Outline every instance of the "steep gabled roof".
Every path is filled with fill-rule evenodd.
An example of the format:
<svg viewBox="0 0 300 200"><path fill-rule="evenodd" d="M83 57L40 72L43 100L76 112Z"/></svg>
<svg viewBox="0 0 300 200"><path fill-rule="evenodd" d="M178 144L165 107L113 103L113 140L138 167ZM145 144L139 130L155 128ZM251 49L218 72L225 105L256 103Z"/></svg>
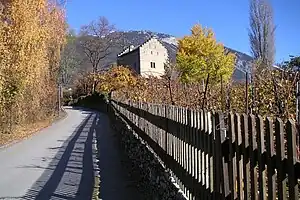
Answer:
<svg viewBox="0 0 300 200"><path fill-rule="evenodd" d="M132 50L128 51L130 47L128 47L116 56L121 57L123 56L131 53L134 52L147 43L152 39L155 39L160 42L157 38L152 36L153 37L151 37L146 40L141 44L133 48Z"/></svg>

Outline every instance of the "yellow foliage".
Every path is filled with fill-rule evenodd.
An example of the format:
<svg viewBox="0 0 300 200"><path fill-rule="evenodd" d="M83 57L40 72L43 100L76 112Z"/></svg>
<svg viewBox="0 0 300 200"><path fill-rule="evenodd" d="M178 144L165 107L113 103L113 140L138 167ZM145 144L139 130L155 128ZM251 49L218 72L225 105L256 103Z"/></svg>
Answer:
<svg viewBox="0 0 300 200"><path fill-rule="evenodd" d="M98 73L93 72L84 74L76 80L76 93L79 95L87 95L93 93L93 84L97 85L96 86L96 92L103 93L109 93L113 91L121 90L125 88L127 89L135 86L137 82L137 77L135 77L133 72L130 68L122 66L117 66L112 68L107 71Z"/></svg>
<svg viewBox="0 0 300 200"><path fill-rule="evenodd" d="M45 117L54 112L56 101L56 74L60 57L60 50L65 41L65 19L64 10L57 5L55 1L41 0L14 0L3 3L4 9L0 16L0 77L0 108L1 120L4 124L7 123L4 119L8 117L13 118L10 123L18 123L31 122Z"/></svg>
<svg viewBox="0 0 300 200"><path fill-rule="evenodd" d="M222 75L223 80L228 80L231 76L233 72L234 68L235 60L235 55L231 53L226 52L224 46L216 41L213 31L210 29L203 28L198 24L191 29L191 35L185 37L179 40L179 48L176 59L178 64L178 67L181 72L181 79L185 82L198 82L202 80L206 79L207 75L210 74L210 80L217 81L220 77Z"/></svg>
<svg viewBox="0 0 300 200"><path fill-rule="evenodd" d="M101 91L110 93L109 92L118 90L136 85L137 80L133 73L129 68L122 66L112 67L109 71L98 75L97 79L99 82L99 86L98 90Z"/></svg>

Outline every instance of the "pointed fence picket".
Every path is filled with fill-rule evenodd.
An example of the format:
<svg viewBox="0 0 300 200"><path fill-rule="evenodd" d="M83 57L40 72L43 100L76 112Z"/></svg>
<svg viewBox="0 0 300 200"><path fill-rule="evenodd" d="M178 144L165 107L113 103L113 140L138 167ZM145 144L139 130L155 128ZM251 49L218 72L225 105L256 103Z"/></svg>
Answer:
<svg viewBox="0 0 300 200"><path fill-rule="evenodd" d="M258 116L232 113L226 114L219 112L211 112L204 110L191 110L187 108L168 105L161 105L137 102L119 102L112 99L108 112L116 113L126 121L151 147L165 164L170 171L181 188L189 199L236 199L247 200L266 199L271 200L300 199L299 192L300 164L297 158L297 148L296 137L298 133L294 122L290 119L286 124L279 118L273 119L269 117L265 118Z"/></svg>

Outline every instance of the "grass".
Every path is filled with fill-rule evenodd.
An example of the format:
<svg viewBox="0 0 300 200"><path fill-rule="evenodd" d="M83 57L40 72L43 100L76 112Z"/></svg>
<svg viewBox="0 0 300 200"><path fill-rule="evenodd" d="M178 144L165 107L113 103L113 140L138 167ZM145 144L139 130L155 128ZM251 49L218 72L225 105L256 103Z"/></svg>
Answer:
<svg viewBox="0 0 300 200"><path fill-rule="evenodd" d="M45 120L44 120L34 123L21 126L16 126L14 131L11 133L1 133L0 131L0 147L4 147L8 145L13 144L28 138L32 136L42 129L47 127L51 125L54 122L65 117L67 113L63 112L64 113L59 116L53 116Z"/></svg>
<svg viewBox="0 0 300 200"><path fill-rule="evenodd" d="M100 184L100 178L97 176L95 176L95 181L94 185L93 192L92 200L99 200L99 196Z"/></svg>

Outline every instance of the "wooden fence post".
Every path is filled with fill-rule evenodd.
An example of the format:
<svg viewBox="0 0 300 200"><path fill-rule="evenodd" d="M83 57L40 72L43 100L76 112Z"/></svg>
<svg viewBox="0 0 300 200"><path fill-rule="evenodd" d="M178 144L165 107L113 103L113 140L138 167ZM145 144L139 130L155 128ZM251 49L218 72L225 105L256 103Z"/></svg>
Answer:
<svg viewBox="0 0 300 200"><path fill-rule="evenodd" d="M242 142L241 127L240 115L239 114L235 114L234 116L235 130L234 129L235 135L235 143L236 159L236 175L237 179L236 183L237 195L240 197L244 196L243 195L243 176L242 159L241 152L239 147L240 147Z"/></svg>
<svg viewBox="0 0 300 200"><path fill-rule="evenodd" d="M287 180L286 176L284 172L284 161L285 157L284 136L283 127L284 127L283 123L281 119L277 118L275 124L276 144L276 163L278 172L277 173L277 185L278 199L287 199L286 188L287 190Z"/></svg>
<svg viewBox="0 0 300 200"><path fill-rule="evenodd" d="M165 144L164 143L165 147L165 150L168 156L169 154L170 156L169 141L169 125L168 127L169 121L170 116L171 118L170 113L170 107L168 105L164 105L164 118L166 123L165 124L166 129L165 130L165 142L164 140Z"/></svg>
<svg viewBox="0 0 300 200"><path fill-rule="evenodd" d="M267 197L266 191L267 187L266 182L266 171L263 160L263 154L265 151L265 143L264 136L265 138L264 130L264 126L263 119L262 117L258 115L256 119L256 124L257 132L256 130L257 135L258 153L258 170L259 174L258 175L259 179L258 183L259 187L259 199L266 199Z"/></svg>
<svg viewBox="0 0 300 200"><path fill-rule="evenodd" d="M204 173L205 169L204 164L204 158L205 160L204 153L205 149L204 148L204 136L205 132L204 127L204 112L202 109L200 112L200 147L201 151L200 158L200 177L201 183L203 190L202 189L201 199L205 198L204 190L205 186L205 180Z"/></svg>
<svg viewBox="0 0 300 200"><path fill-rule="evenodd" d="M276 199L276 176L275 171L272 166L272 158L275 154L274 141L273 126L273 122L271 118L267 116L266 121L266 126L265 124L266 130L266 147L267 157L266 161L268 174L267 173L268 187L268 195L269 199Z"/></svg>
<svg viewBox="0 0 300 200"><path fill-rule="evenodd" d="M289 199L295 199L299 198L299 191L298 184L295 171L295 167L294 167L297 161L297 156L296 147L297 149L296 140L296 130L294 122L291 120L289 120L286 125L287 143L287 153L288 153L287 157L288 173L289 193Z"/></svg>
<svg viewBox="0 0 300 200"><path fill-rule="evenodd" d="M209 182L210 193L210 197L211 197L214 191L214 186L213 182L214 178L214 173L213 169L214 165L214 157L213 159L214 151L214 145L213 147L214 141L214 137L212 129L213 121L213 113L209 112L208 113L208 149L208 168L209 178L208 182Z"/></svg>
<svg viewBox="0 0 300 200"><path fill-rule="evenodd" d="M221 193L222 191L224 194L224 189L221 188L222 184L223 170L225 163L222 156L222 144L225 140L224 134L222 134L222 129L224 129L224 123L223 114L220 112L216 112L213 116L213 124L212 129L213 127L214 142L213 146L214 150L213 159L214 157L214 170L213 172L214 176L213 181L214 179L214 186L213 199L221 199L225 199L225 196L222 198Z"/></svg>
<svg viewBox="0 0 300 200"><path fill-rule="evenodd" d="M234 114L230 113L228 115L228 123L229 129L228 133L229 149L229 182L231 194L231 198L229 199L236 199L237 197L237 183L236 164L236 154L234 151L233 147L236 141L235 140L235 133Z"/></svg>
<svg viewBox="0 0 300 200"><path fill-rule="evenodd" d="M197 180L196 175L197 174L196 171L197 166L196 163L196 134L195 130L196 130L195 126L196 122L196 115L195 110L191 110L191 157L192 159L191 164L192 168L191 166L192 173L191 173L193 178ZM193 191L194 195L194 197L196 196L195 193L195 191Z"/></svg>
<svg viewBox="0 0 300 200"><path fill-rule="evenodd" d="M205 110L191 110L184 107L179 107L128 101L126 106L121 102L111 101L110 112L118 111L147 134L153 140L149 144L154 144L153 149L158 148L158 153L172 172L179 185L189 199L237 199L244 200L249 199L253 200L264 199L299 199L299 192L298 173L299 163L297 159L297 133L294 121L290 120L284 125L281 119L277 118L274 124L271 118L251 115L228 114L228 121L226 121L222 112L209 112ZM197 187L194 187L195 179ZM172 162L167 162L172 158Z"/></svg>
<svg viewBox="0 0 300 200"><path fill-rule="evenodd" d="M255 159L255 155L254 153L257 149L256 135L255 122L255 116L251 114L250 116L249 114L249 121L248 125L249 129L249 147L250 165L250 169L251 187L251 199L256 200L258 200L258 189L257 184L258 180L257 173L257 167Z"/></svg>
<svg viewBox="0 0 300 200"><path fill-rule="evenodd" d="M244 190L243 199L250 199L251 195L250 194L251 187L250 189L250 162L247 150L249 148L249 144L248 121L248 116L247 114L243 114L241 117L241 127L242 141L242 145L243 163L243 186Z"/></svg>

